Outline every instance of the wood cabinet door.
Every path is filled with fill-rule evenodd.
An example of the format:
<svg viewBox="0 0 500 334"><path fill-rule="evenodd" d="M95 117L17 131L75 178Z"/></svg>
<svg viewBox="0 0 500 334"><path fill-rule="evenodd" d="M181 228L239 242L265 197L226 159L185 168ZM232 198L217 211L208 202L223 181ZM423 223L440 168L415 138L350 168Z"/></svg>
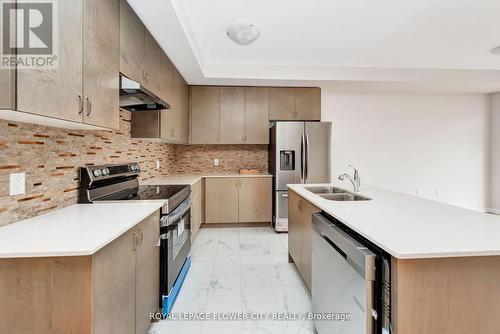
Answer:
<svg viewBox="0 0 500 334"><path fill-rule="evenodd" d="M261 87L245 87L245 144L269 144L269 88Z"/></svg>
<svg viewBox="0 0 500 334"><path fill-rule="evenodd" d="M17 110L23 111L70 121L83 122L82 104L84 99L83 90L83 5L88 1L76 0L67 0L58 2L57 20L59 27L59 40L65 43L59 43L58 67L54 69L17 69ZM1 95L10 96L11 91L2 90ZM114 78L117 82L118 78L115 73ZM10 71L2 70L5 74ZM110 122L105 124L112 125Z"/></svg>
<svg viewBox="0 0 500 334"><path fill-rule="evenodd" d="M93 303L92 308L93 334L107 334L112 333L131 334L135 334L136 304L136 297L135 293L136 283L136 276L134 244L134 238L135 228L127 232L92 256L92 285Z"/></svg>
<svg viewBox="0 0 500 334"><path fill-rule="evenodd" d="M135 333L145 333L150 325L150 321L149 314L158 310L159 294L159 270L160 256L158 244L160 232L159 225L160 218L158 212L147 218L137 225L137 232L139 243L136 252L136 265L135 269L136 281L135 293L136 297L136 328Z"/></svg>
<svg viewBox="0 0 500 334"><path fill-rule="evenodd" d="M244 144L245 122L245 111L244 88L240 87L220 87L220 144Z"/></svg>
<svg viewBox="0 0 500 334"><path fill-rule="evenodd" d="M219 144L219 87L190 86L190 128L191 144Z"/></svg>
<svg viewBox="0 0 500 334"><path fill-rule="evenodd" d="M289 196L288 203L288 251L290 256L299 270L300 272L302 257L302 245L300 241L301 225L301 221L300 223L301 216L299 208L300 196L290 190L288 192Z"/></svg>
<svg viewBox="0 0 500 334"><path fill-rule="evenodd" d="M192 219L192 224L191 228L192 232L192 239L193 241L196 237L202 223L203 196L202 191L202 179L196 183L192 186L193 200L191 217Z"/></svg>
<svg viewBox="0 0 500 334"><path fill-rule="evenodd" d="M170 104L172 103L173 87L173 66L169 59L165 53L161 52L160 61L160 89L159 96L165 101Z"/></svg>
<svg viewBox="0 0 500 334"><path fill-rule="evenodd" d="M144 86L149 89L153 93L159 96L161 93L162 84L161 71L162 50L150 32L146 30L145 35L145 55L144 59L145 69L145 81Z"/></svg>
<svg viewBox="0 0 500 334"><path fill-rule="evenodd" d="M176 68L172 66L172 91L170 101L166 101L170 104L170 109L160 111L162 115L161 126L161 138L165 139L171 142L180 142L181 138L181 130L182 126L181 121L182 106L181 105L182 83L182 78Z"/></svg>
<svg viewBox="0 0 500 334"><path fill-rule="evenodd" d="M214 223L237 223L239 219L238 208L238 203L239 189L238 178L224 177L218 178L207 178L205 181L205 221L207 224Z"/></svg>
<svg viewBox="0 0 500 334"><path fill-rule="evenodd" d="M312 229L313 231L312 222L312 214L322 211L306 200L302 199L300 201L301 203L299 208L300 212L300 229L301 257L301 268L300 268L302 277L310 292L311 291L312 271Z"/></svg>
<svg viewBox="0 0 500 334"><path fill-rule="evenodd" d="M171 130L171 135L173 140L177 142L181 142L182 123L183 115L182 117L183 108L182 103L182 99L183 79L178 70L174 68L173 71L173 111L172 115L173 119L172 122L173 126Z"/></svg>
<svg viewBox="0 0 500 334"><path fill-rule="evenodd" d="M181 133L180 137L181 143L189 144L189 89L188 85L185 80L181 77L182 81L181 82L181 119L181 127L180 129Z"/></svg>
<svg viewBox="0 0 500 334"><path fill-rule="evenodd" d="M145 45L145 28L142 22L133 10L126 0L120 0L120 72L132 80L143 83L144 77L144 67Z"/></svg>
<svg viewBox="0 0 500 334"><path fill-rule="evenodd" d="M239 222L271 222L272 218L272 178L266 178L248 177L239 179Z"/></svg>
<svg viewBox="0 0 500 334"><path fill-rule="evenodd" d="M269 114L270 120L294 120L294 88L270 88L269 93Z"/></svg>
<svg viewBox="0 0 500 334"><path fill-rule="evenodd" d="M321 92L320 88L294 88L294 101L295 115L296 119L301 120L310 121L319 121L321 117Z"/></svg>
<svg viewBox="0 0 500 334"><path fill-rule="evenodd" d="M119 82L120 60L120 0L84 0L84 92L85 98L84 123L108 128L119 129Z"/></svg>

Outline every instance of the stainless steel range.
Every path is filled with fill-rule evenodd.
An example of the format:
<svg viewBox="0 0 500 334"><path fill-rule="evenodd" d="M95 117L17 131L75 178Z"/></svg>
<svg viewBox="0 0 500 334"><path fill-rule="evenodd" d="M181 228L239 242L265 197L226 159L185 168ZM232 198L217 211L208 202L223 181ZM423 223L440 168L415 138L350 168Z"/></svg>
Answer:
<svg viewBox="0 0 500 334"><path fill-rule="evenodd" d="M164 299L170 297L176 282L188 259L191 247L190 213L191 203L191 187L187 185L139 185L138 178L140 170L138 163L92 166L80 168L80 187L78 203L85 203L113 202L126 200L130 201L153 200L162 200L166 202L161 209L159 245L160 249L160 308Z"/></svg>

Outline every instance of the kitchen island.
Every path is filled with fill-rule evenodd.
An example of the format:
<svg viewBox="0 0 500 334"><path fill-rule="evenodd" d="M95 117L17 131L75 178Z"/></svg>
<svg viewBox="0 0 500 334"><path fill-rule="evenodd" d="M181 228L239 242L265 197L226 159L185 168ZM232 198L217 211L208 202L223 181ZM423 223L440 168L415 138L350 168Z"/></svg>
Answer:
<svg viewBox="0 0 500 334"><path fill-rule="evenodd" d="M331 201L309 191L307 187L333 186L348 190L345 184L289 185L289 256L296 264L307 285L311 288L311 215L317 212L325 213L355 233L391 255L391 276L392 324L394 334L417 334L472 333L491 334L500 332L500 302L500 216L473 211L374 187L362 187L360 194L372 199L367 201Z"/></svg>
<svg viewBox="0 0 500 334"><path fill-rule="evenodd" d="M159 291L159 250L158 245L160 210L165 201L144 201L138 202L99 204L80 204L71 206L0 228L0 333L12 333L27 334L34 333L53 334L80 333L84 334L111 333L132 334L145 332L150 324L149 313L158 310Z"/></svg>

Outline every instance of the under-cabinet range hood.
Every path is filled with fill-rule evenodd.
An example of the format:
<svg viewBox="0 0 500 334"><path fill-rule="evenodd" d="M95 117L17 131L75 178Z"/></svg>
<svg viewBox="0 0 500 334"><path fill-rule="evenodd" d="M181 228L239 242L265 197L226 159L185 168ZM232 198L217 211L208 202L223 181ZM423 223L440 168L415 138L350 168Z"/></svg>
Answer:
<svg viewBox="0 0 500 334"><path fill-rule="evenodd" d="M120 77L120 108L130 111L159 110L162 109L170 109L170 105L154 94L139 83L132 80L122 75Z"/></svg>

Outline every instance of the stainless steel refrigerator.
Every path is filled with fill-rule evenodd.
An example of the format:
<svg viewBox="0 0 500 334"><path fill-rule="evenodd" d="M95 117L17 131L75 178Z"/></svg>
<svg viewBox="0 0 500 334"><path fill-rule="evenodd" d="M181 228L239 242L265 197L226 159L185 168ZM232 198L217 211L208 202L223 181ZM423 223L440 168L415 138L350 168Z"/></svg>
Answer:
<svg viewBox="0 0 500 334"><path fill-rule="evenodd" d="M273 188L274 192L273 201L273 223L276 224L277 220L281 218L288 218L288 197L287 184L310 183L329 183L331 180L331 138L332 124L329 122L276 122L271 128L269 158L269 172L274 175L273 182Z"/></svg>

